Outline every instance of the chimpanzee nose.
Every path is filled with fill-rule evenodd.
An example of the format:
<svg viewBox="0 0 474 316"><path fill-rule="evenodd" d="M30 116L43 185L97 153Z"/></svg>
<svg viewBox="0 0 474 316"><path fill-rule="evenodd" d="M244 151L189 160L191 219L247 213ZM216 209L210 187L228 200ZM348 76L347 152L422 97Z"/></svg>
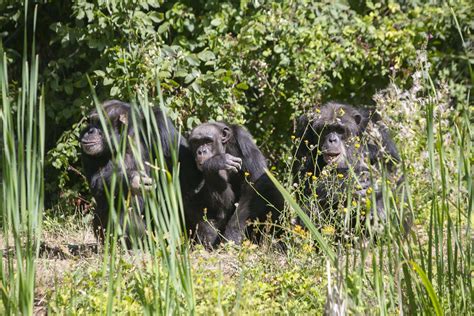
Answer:
<svg viewBox="0 0 474 316"><path fill-rule="evenodd" d="M97 128L94 127L90 128L87 132L87 134L93 135L94 134L98 134L99 130Z"/></svg>
<svg viewBox="0 0 474 316"><path fill-rule="evenodd" d="M336 135L332 134L331 133L328 137L329 144L330 143L337 143L338 141L338 139Z"/></svg>
<svg viewBox="0 0 474 316"><path fill-rule="evenodd" d="M207 152L207 148L201 148L197 150L197 154L200 156L206 154Z"/></svg>

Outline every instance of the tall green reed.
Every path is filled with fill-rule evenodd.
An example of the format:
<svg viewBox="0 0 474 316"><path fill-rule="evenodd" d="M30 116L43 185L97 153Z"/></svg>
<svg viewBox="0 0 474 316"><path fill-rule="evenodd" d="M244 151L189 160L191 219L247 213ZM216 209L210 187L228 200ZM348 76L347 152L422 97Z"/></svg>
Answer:
<svg viewBox="0 0 474 316"><path fill-rule="evenodd" d="M7 67L7 58L0 44L0 80L2 101L0 115L0 124L2 130L1 157L1 174L0 224L2 228L2 237L5 248L0 251L2 258L0 262L1 296L5 314L21 313L27 315L33 313L36 265L35 260L39 254L44 195L43 167L44 163L44 133L45 129L44 98L37 95L38 89L38 57L35 53L35 43L33 39L30 60L27 56L28 49L26 19L28 13L25 6L24 49L22 63L22 78L21 85L17 91L10 91ZM36 10L34 11L34 25L36 25ZM33 38L35 34L35 29L33 29Z"/></svg>
<svg viewBox="0 0 474 316"><path fill-rule="evenodd" d="M183 204L179 179L179 134L171 141L171 166L167 165L160 140L163 137L169 137L174 134L169 132L170 126L166 126L166 135L160 135L153 106L146 93L137 97L131 102L132 108L129 124L133 124L135 132L131 137L124 130L120 141L114 137L112 127L99 102L95 97L96 108L117 168L111 180L111 184L107 189L110 218L107 228L107 235L103 251L103 273L108 295L105 313L109 315L113 313L114 300L119 299L122 262L127 254L123 249L131 243L132 253L146 256L144 269L136 272L133 277L136 290L145 314L170 314L183 313L194 314L195 303L189 255L189 244L185 235ZM150 191L141 190L141 195L144 199L143 206L139 206L134 202L134 198L122 187L121 174L127 174L124 158L126 150L131 151L141 171L149 170L149 176L153 179L154 189ZM146 232L133 228L140 207L146 224ZM164 114L167 111L160 93L158 106ZM144 160L144 147L153 153L150 160ZM128 231L127 241L125 231L126 227ZM158 83L157 91L161 91Z"/></svg>

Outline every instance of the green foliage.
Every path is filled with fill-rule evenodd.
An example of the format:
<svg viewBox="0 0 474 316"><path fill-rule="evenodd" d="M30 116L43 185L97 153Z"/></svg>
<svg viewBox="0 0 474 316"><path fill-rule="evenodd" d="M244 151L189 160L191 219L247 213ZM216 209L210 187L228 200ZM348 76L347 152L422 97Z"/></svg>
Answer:
<svg viewBox="0 0 474 316"><path fill-rule="evenodd" d="M41 79L45 84L48 97L47 118L49 124L47 148L56 146L54 161L74 161L70 145L60 145L67 140L59 136L64 132L69 133L71 124L78 121L92 103L86 75L90 76L100 99L118 98L128 100L136 93L144 93L143 86L156 97L155 80L160 80L166 104L172 109L173 116L188 129L202 121L211 119L245 123L270 157L279 157L288 146L292 128L291 121L304 110L318 102L335 99L355 104L370 103L374 93L394 81L403 88L410 83L410 74L415 71L417 51L427 49L433 66L433 77L447 80L455 98L465 100L468 94L465 87L470 77L465 65L471 62L464 53L450 8L462 26L461 32L468 37L472 29L473 10L466 0L436 5L414 2L408 4L350 1L327 1L317 2L301 0L292 2L250 1L97 1L76 0L70 4L64 1L39 1L39 52L44 61ZM21 51L21 37L14 31L21 23L21 5L4 5L0 20L10 57L16 61L16 52ZM67 173L67 163L52 166Z"/></svg>

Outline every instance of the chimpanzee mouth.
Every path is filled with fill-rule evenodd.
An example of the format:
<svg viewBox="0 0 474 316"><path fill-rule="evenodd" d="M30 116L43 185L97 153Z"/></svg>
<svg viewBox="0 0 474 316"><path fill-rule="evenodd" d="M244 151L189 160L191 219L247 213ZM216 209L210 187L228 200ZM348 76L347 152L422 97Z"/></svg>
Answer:
<svg viewBox="0 0 474 316"><path fill-rule="evenodd" d="M98 143L97 141L83 141L82 139L81 143L86 146L92 146Z"/></svg>
<svg viewBox="0 0 474 316"><path fill-rule="evenodd" d="M81 141L81 145L83 152L89 155L96 155L102 152L104 149L101 143L96 141L92 141L86 142Z"/></svg>
<svg viewBox="0 0 474 316"><path fill-rule="evenodd" d="M327 163L333 163L337 161L340 156L340 153L329 152L325 152L324 154L323 152L323 158L326 162Z"/></svg>
<svg viewBox="0 0 474 316"><path fill-rule="evenodd" d="M96 141L81 141L81 144L83 148L92 148L96 146L100 145L100 143Z"/></svg>

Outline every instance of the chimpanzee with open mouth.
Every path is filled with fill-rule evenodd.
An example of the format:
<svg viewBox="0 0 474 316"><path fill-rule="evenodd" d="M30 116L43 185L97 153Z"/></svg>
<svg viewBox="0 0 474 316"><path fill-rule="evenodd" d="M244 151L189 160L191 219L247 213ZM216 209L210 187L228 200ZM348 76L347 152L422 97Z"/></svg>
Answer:
<svg viewBox="0 0 474 316"><path fill-rule="evenodd" d="M372 218L376 209L379 218L385 221L386 213L382 193L375 180L383 172L388 171L386 175L395 174L396 166L400 161L400 156L386 126L381 120L380 116L373 110L362 108L358 108L345 104L331 102L315 108L309 113L301 116L298 121L297 130L297 136L300 141L296 155L296 161L293 167L293 174L304 181L303 195L311 199L315 198L317 207L306 207L310 213L314 211L321 213L347 206L348 189L352 191L352 198L361 201L371 200L373 191L375 195L375 204L371 204L368 214ZM400 182L402 178L394 181Z"/></svg>

